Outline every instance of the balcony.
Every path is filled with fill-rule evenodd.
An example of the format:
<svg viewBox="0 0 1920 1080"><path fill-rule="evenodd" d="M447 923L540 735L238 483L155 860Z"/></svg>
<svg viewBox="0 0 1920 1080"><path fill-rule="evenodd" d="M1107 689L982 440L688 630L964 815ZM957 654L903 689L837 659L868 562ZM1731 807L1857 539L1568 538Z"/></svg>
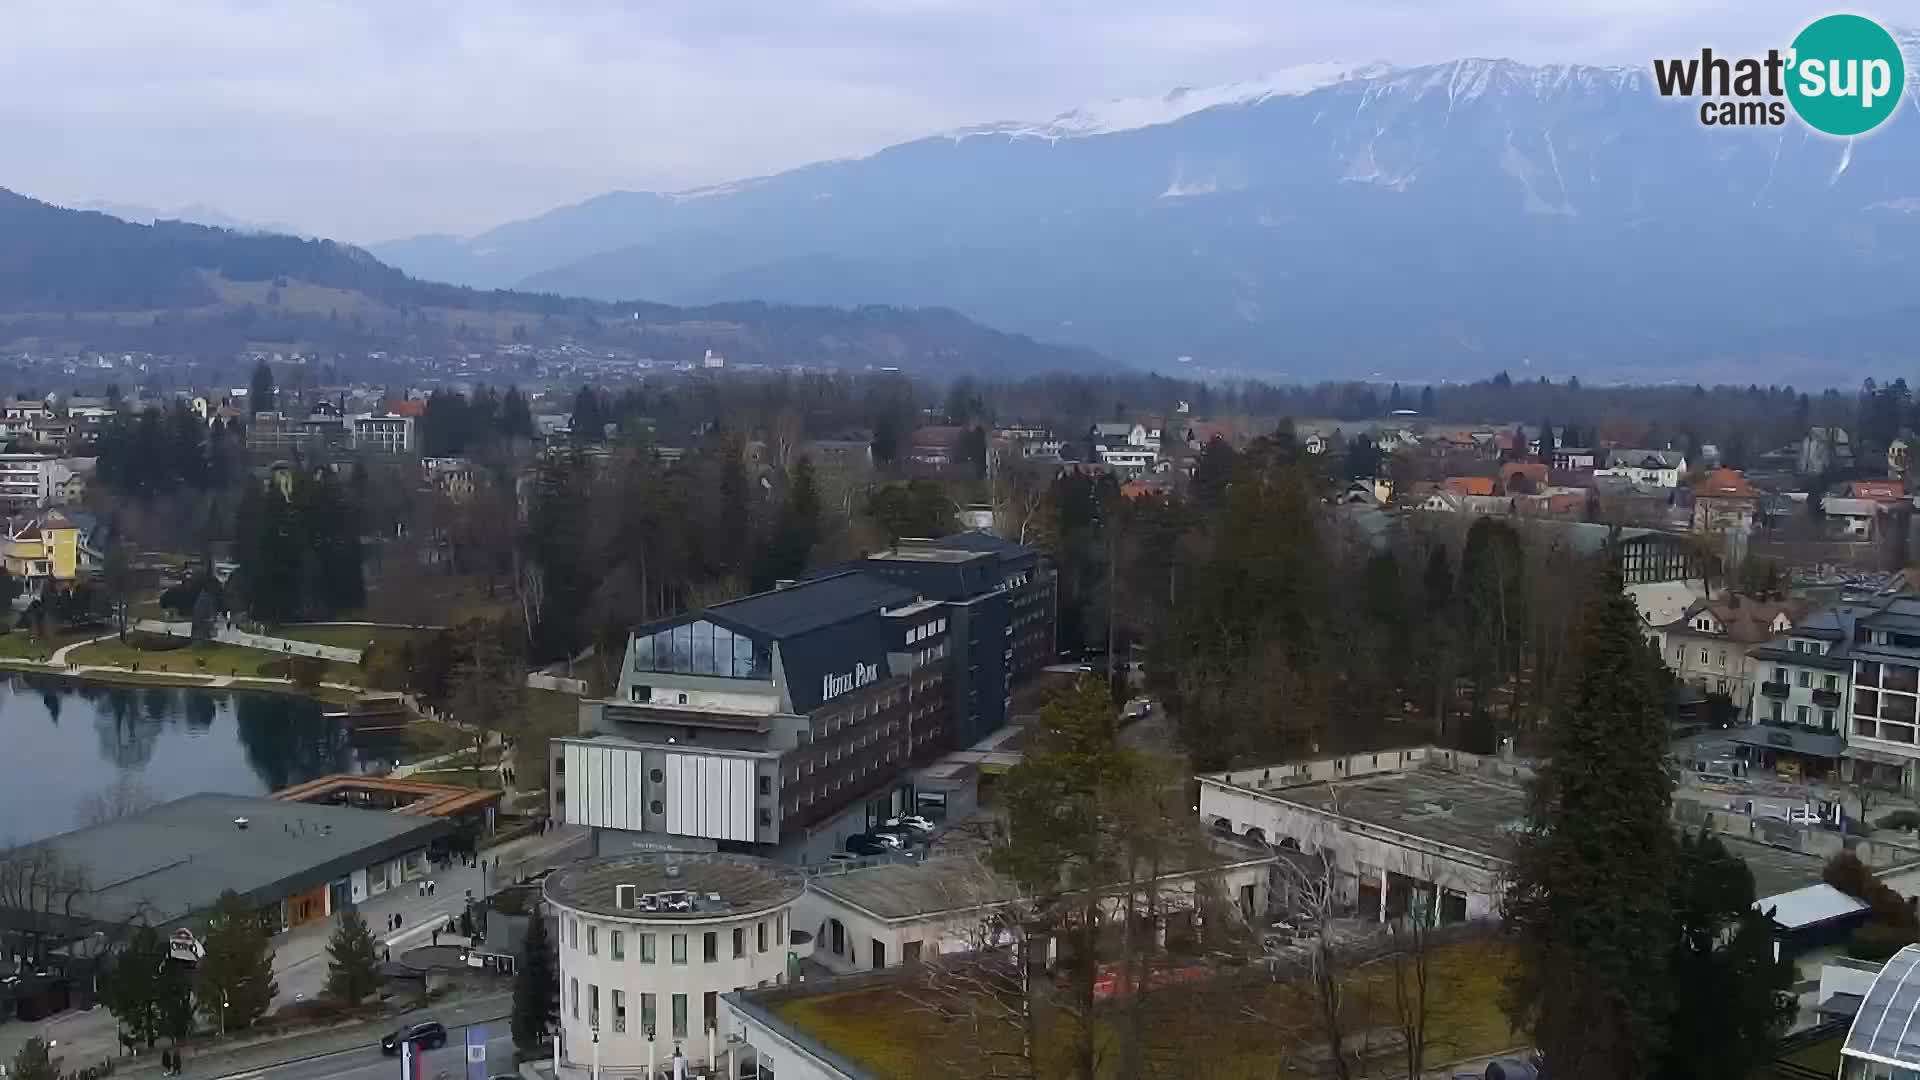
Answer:
<svg viewBox="0 0 1920 1080"><path fill-rule="evenodd" d="M1782 682L1767 681L1760 684L1761 693L1766 697L1782 699L1789 698L1791 691L1790 683Z"/></svg>
<svg viewBox="0 0 1920 1080"><path fill-rule="evenodd" d="M1817 706L1827 708L1838 708L1841 701L1841 694L1836 690L1815 689L1812 693L1812 701Z"/></svg>

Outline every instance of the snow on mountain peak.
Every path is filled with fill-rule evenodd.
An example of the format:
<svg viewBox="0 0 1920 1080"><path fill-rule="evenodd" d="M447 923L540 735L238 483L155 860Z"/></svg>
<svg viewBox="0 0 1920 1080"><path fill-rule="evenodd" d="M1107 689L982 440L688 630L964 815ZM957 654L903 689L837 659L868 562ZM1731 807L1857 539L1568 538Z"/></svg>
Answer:
<svg viewBox="0 0 1920 1080"><path fill-rule="evenodd" d="M1105 134L1170 123L1197 112L1222 105L1253 104L1271 97L1300 95L1351 80L1376 78L1394 71L1386 64L1357 65L1333 63L1314 63L1284 69L1258 79L1204 88L1180 87L1160 97L1120 98L1072 109L1044 122L1010 121L972 127L949 133L954 140L980 135L1057 139Z"/></svg>

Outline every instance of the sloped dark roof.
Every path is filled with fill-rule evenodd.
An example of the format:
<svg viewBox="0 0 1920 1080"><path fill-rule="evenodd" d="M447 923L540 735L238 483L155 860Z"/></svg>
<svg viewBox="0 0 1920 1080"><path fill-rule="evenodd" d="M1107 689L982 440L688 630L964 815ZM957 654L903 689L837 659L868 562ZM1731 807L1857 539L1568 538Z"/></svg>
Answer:
<svg viewBox="0 0 1920 1080"><path fill-rule="evenodd" d="M803 581L787 588L756 594L708 607L707 612L756 635L781 640L876 612L885 607L901 606L913 602L917 594L878 575L859 571L851 571Z"/></svg>

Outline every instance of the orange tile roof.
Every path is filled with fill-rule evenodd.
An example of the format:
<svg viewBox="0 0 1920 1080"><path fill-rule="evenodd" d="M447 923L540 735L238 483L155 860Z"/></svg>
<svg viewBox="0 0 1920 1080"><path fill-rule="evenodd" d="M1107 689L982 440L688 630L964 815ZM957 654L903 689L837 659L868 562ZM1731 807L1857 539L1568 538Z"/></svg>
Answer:
<svg viewBox="0 0 1920 1080"><path fill-rule="evenodd" d="M1454 494L1490 496L1496 494L1494 479L1490 477L1478 476L1458 476L1444 478L1445 490Z"/></svg>

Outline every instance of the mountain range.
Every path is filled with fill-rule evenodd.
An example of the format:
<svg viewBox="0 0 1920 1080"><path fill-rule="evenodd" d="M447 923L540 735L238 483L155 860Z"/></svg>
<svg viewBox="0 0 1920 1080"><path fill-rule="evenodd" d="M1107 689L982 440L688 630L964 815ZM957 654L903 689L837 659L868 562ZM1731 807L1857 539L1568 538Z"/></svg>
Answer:
<svg viewBox="0 0 1920 1080"><path fill-rule="evenodd" d="M927 136L868 155L682 193L615 192L469 237L425 236L374 246L377 256L418 276L480 286L694 304L749 298L785 303L939 305L1019 333L1088 346L1127 362L1288 376L1477 377L1498 366L1586 377L1847 383L1859 372L1920 355L1910 330L1920 316L1909 282L1920 279L1920 95L1875 134L1852 140L1826 138L1800 125L1727 129L1701 125L1696 102L1660 98L1648 70L1469 59L1422 67L1315 65L1256 82L1077 109L1045 122L997 123ZM1904 33L1911 69L1920 68L1920 35Z"/></svg>
<svg viewBox="0 0 1920 1080"><path fill-rule="evenodd" d="M503 290L478 290L414 279L351 245L284 235L238 231L166 219L140 225L106 213L63 208L0 189L0 344L25 343L58 349L143 349L168 353L217 354L265 342L349 350L396 349L433 351L517 342L601 345L666 362L695 361L711 348L737 362L897 368L942 376L959 369L1000 374L1093 368L1105 362L1089 349L1051 345L992 330L948 310L867 306L839 308L743 302L680 307L640 301L618 303Z"/></svg>
<svg viewBox="0 0 1920 1080"><path fill-rule="evenodd" d="M162 210L143 205L93 200L76 204L73 209L97 211L134 224L150 225L158 221L177 221L243 232L302 235L299 230L288 224L276 222L258 223L238 218L215 207L202 203L194 203L171 210Z"/></svg>

